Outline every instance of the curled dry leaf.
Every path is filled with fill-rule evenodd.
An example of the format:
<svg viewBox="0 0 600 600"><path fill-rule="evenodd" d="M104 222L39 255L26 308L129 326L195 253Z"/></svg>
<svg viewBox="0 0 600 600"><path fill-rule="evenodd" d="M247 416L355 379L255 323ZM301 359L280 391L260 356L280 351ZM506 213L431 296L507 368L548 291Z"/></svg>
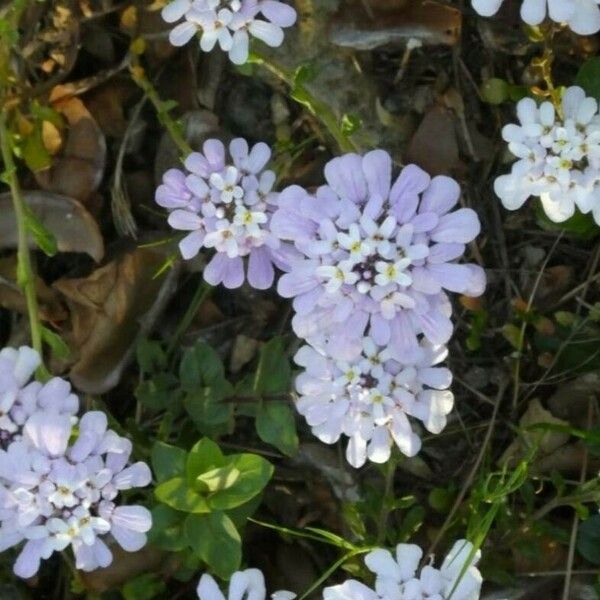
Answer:
<svg viewBox="0 0 600 600"><path fill-rule="evenodd" d="M71 327L65 336L77 357L75 364L71 367L70 377L75 387L87 393L103 393L117 385L124 369L132 357L138 337L148 333L174 290L178 269L173 267L165 276L155 276L166 260L165 251L153 248L139 248L134 251L123 255L95 271L88 278L59 280L52 285L64 295L71 315Z"/></svg>
<svg viewBox="0 0 600 600"><path fill-rule="evenodd" d="M438 45L455 45L460 38L462 23L461 12L457 9L429 0L410 0L406 2L381 1L357 4L350 8L342 2L342 10L332 20L329 39L336 45L360 50L370 50L385 46L404 45L409 39L416 39L423 44Z"/></svg>
<svg viewBox="0 0 600 600"><path fill-rule="evenodd" d="M55 236L59 252L74 252L85 253L92 257L97 263L104 257L104 242L97 223L90 213L77 201L72 198L57 194L39 191L27 191L23 193L25 201L38 220ZM16 222L10 193L0 194L0 248L16 248L18 244ZM33 249L36 245L31 239L30 245Z"/></svg>
<svg viewBox="0 0 600 600"><path fill-rule="evenodd" d="M41 187L46 190L67 195L85 203L98 188L104 173L106 157L106 145L104 135L93 117L79 98L73 97L65 86L56 86L50 94L50 101L54 109L64 116L68 124L68 133L60 153L54 158L52 167L35 173L36 179Z"/></svg>

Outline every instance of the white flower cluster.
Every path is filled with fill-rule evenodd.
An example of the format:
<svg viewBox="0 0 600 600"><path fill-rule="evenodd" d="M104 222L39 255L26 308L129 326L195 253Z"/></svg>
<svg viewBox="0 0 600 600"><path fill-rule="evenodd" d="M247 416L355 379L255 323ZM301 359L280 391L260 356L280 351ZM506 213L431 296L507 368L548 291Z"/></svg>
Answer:
<svg viewBox="0 0 600 600"><path fill-rule="evenodd" d="M540 197L546 215L554 222L562 222L573 216L577 207L583 213L592 213L596 223L600 224L600 119L597 100L587 97L580 87L573 86L565 90L559 112L548 100L538 106L533 99L525 98L518 103L517 111L520 124L510 124L505 126L502 133L512 154L519 159L512 166L511 173L495 179L494 190L508 210L518 210L529 197Z"/></svg>
<svg viewBox="0 0 600 600"><path fill-rule="evenodd" d="M476 566L480 558L480 552L475 552L472 544L465 540L458 540L444 560L441 568L437 569L431 565L424 566L418 573L419 563L422 559L423 553L420 547L412 544L398 544L395 558L388 550L376 549L365 556L365 563L368 569L375 574L374 590L355 580L349 580L340 585L326 588L323 596L323 600L448 600L479 600L483 578Z"/></svg>
<svg viewBox="0 0 600 600"><path fill-rule="evenodd" d="M150 511L141 506L117 506L115 502L120 491L148 485L152 478L147 464L141 462L128 466L132 446L131 442L108 429L106 414L99 412L88 412L77 422L78 401L65 380L54 379L43 385L36 382L27 383L39 362L39 355L29 348L22 348L18 351L7 349L0 352L0 403L2 407L0 463L0 551L25 543L14 565L15 574L26 579L38 571L41 560L72 546L77 568L88 571L107 566L112 560L112 553L101 537L108 534L126 551L136 551L146 544L146 533L151 527Z"/></svg>
<svg viewBox="0 0 600 600"><path fill-rule="evenodd" d="M200 32L200 47L205 52L211 52L217 43L223 51L227 52L231 61L235 64L243 64L248 60L250 36L256 37L271 47L279 47L285 38L282 28L293 26L297 18L296 11L291 7L277 0L191 0L173 0L162 10L162 18L170 24L185 19L170 32L169 39L174 46L184 46L196 33Z"/></svg>
<svg viewBox="0 0 600 600"><path fill-rule="evenodd" d="M551 20L557 23L565 23L576 33L582 35L590 35L600 31L600 0L522 0L521 9L521 17L524 22L532 26L540 25L548 15ZM473 8L483 16L491 16L497 13L505 0L472 0Z"/></svg>
<svg viewBox="0 0 600 600"><path fill-rule="evenodd" d="M324 443L333 444L343 435L349 438L346 453L347 461L358 469L368 460L378 463L388 462L394 443L404 455L413 456L421 449L421 440L413 430L408 416L421 420L429 432L440 433L446 424L446 418L453 408L454 396L448 389L452 380L451 372L447 368L434 366L445 360L448 350L443 346L434 347L425 340L421 342L421 357L413 364L402 364L391 357L389 348L377 345L369 336L363 339L363 349L360 355L349 361L337 360L310 345L303 346L295 356L295 362L306 369L296 378L296 388L299 394L297 409L306 419L314 434Z"/></svg>
<svg viewBox="0 0 600 600"><path fill-rule="evenodd" d="M265 600L267 594L266 589L264 575L260 570L251 568L243 571L235 572L232 576L230 581L227 599L220 589L213 577L207 574L203 574L197 588L197 593L200 600ZM274 600L292 600L297 597L294 593L286 591L276 591L270 597Z"/></svg>

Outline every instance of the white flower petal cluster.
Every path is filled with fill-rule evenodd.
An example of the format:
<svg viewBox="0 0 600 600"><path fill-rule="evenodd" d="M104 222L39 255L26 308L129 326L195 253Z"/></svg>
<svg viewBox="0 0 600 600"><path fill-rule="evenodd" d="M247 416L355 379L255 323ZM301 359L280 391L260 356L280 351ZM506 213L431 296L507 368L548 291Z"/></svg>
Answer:
<svg viewBox="0 0 600 600"><path fill-rule="evenodd" d="M421 441L410 422L409 416L422 422L427 430L436 434L441 432L453 407L454 397L448 389L452 381L451 371L438 365L448 356L445 346L433 346L425 340L421 342L419 359L411 364L400 363L392 358L389 348L377 345L371 337L364 337L362 353L350 360L338 360L309 345L303 346L295 356L295 362L305 369L296 379L296 388L299 395L296 408L305 417L313 432L323 443L334 444L343 436L349 437L345 456L352 466L359 468L368 460L377 463L386 463L395 444L405 456L414 456L421 449Z"/></svg>
<svg viewBox="0 0 600 600"><path fill-rule="evenodd" d="M235 64L242 65L248 60L250 36L257 38L272 47L280 47L284 38L283 28L290 27L295 23L297 16L296 12L292 7L277 0L173 0L162 10L162 18L170 24L185 19L170 32L169 39L174 46L184 46L196 33L200 32L200 46L203 52L210 52L217 45L228 54L231 61Z"/></svg>
<svg viewBox="0 0 600 600"><path fill-rule="evenodd" d="M510 210L519 209L529 197L539 197L547 216L554 222L562 222L573 216L577 207L583 213L592 213L596 223L600 224L600 119L597 100L586 96L582 88L573 85L564 92L559 113L550 101L546 101L538 106L532 98L526 98L517 103L518 124L505 125L502 133L511 153L519 159L512 165L510 174L498 177L494 184L495 191L505 207Z"/></svg>
<svg viewBox="0 0 600 600"><path fill-rule="evenodd" d="M522 0L521 9L521 17L524 22L532 26L540 25L547 16L556 23L566 23L572 31L580 35L592 35L600 30L600 0ZM483 16L491 16L497 13L505 0L472 0L472 7Z"/></svg>
<svg viewBox="0 0 600 600"><path fill-rule="evenodd" d="M211 575L203 574L197 588L197 593L200 600L265 600L267 593L263 574L260 570L251 568L243 571L239 571L234 573L231 578L227 598L221 591L217 583ZM274 600L293 600L297 596L293 593L288 591L276 591L270 597Z"/></svg>
<svg viewBox="0 0 600 600"><path fill-rule="evenodd" d="M374 590L355 580L349 580L340 585L326 588L323 595L324 600L448 600L479 600L481 591L482 577L476 565L480 558L480 552L473 552L473 545L465 540L458 540L444 560L439 570L431 565L424 566L419 572L418 569L423 553L420 547L412 544L399 544L396 548L395 556L387 550L376 549L365 556L365 563L368 569L375 574Z"/></svg>
<svg viewBox="0 0 600 600"><path fill-rule="evenodd" d="M102 537L108 534L126 551L136 551L146 544L146 533L151 527L150 511L141 506L118 506L116 500L120 491L148 485L152 478L147 464L139 462L129 466L132 443L107 428L107 416L101 412L88 412L78 421L75 416L79 403L68 382L56 377L44 384L37 382L27 383L41 359L30 347L17 350L3 349L0 354L0 551L22 544L20 553L14 565L15 574L24 578L32 577L38 570L42 559L47 559L55 552L72 547L78 569L88 571L107 566L112 560L112 553Z"/></svg>

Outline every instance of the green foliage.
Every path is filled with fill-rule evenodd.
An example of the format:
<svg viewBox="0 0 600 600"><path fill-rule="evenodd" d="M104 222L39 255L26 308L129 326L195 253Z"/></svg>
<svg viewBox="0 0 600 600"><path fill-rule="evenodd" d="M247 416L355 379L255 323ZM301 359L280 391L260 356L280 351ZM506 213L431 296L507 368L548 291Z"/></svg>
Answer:
<svg viewBox="0 0 600 600"><path fill-rule="evenodd" d="M600 102L600 57L596 56L589 59L581 66L575 80L576 84L582 87L588 95Z"/></svg>
<svg viewBox="0 0 600 600"><path fill-rule="evenodd" d="M272 477L273 467L268 461L257 455L247 453L224 455L218 445L208 438L202 438L188 451L160 442L155 443L152 452L152 465L159 484L155 489L155 496L161 504L154 508L155 525L151 536L154 543L165 550L179 551L187 547L221 577L226 578L241 565L241 540L237 527L242 525L258 505L252 501L259 496Z"/></svg>
<svg viewBox="0 0 600 600"><path fill-rule="evenodd" d="M122 592L124 600L151 600L158 597L164 597L166 590L166 586L164 581L159 575L152 573L148 573L137 577L127 582L122 588Z"/></svg>
<svg viewBox="0 0 600 600"><path fill-rule="evenodd" d="M577 550L586 560L595 565L600 565L600 515L595 514L579 525L577 540Z"/></svg>
<svg viewBox="0 0 600 600"><path fill-rule="evenodd" d="M508 102L516 102L528 95L528 89L524 86L512 84L501 78L490 78L483 82L480 89L480 93L483 101L493 105L499 105Z"/></svg>
<svg viewBox="0 0 600 600"><path fill-rule="evenodd" d="M555 223L548 218L539 200L535 205L536 220L541 228L547 231L557 232L561 231L568 235L580 240L590 240L596 238L600 233L600 229L595 222L591 214L583 214L578 211L569 219L560 223Z"/></svg>

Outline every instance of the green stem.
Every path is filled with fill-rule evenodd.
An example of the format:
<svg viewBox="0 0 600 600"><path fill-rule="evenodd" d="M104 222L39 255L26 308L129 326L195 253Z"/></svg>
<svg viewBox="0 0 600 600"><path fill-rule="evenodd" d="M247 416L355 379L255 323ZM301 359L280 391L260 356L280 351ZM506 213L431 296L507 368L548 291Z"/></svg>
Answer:
<svg viewBox="0 0 600 600"><path fill-rule="evenodd" d="M391 457L385 466L385 484L383 498L377 526L377 545L381 545L385 540L387 529L388 518L390 513L389 504L390 496L393 496L393 489L394 477L397 465L394 457Z"/></svg>
<svg viewBox="0 0 600 600"><path fill-rule="evenodd" d="M213 288L203 280L201 280L192 299L192 300L188 306L183 318L178 325L173 335L167 350L168 356L172 356L178 346L181 339L191 324L200 307L212 293Z"/></svg>
<svg viewBox="0 0 600 600"><path fill-rule="evenodd" d="M5 168L4 177L10 189L15 216L18 236L18 246L17 283L23 291L26 299L27 309L30 326L32 347L42 356L42 327L39 317L39 309L35 286L35 277L28 242L28 237L26 213L26 208L16 172L16 166L13 159L12 145L8 128L6 114L3 110L0 116L0 148ZM45 367L40 367L42 375L46 374Z"/></svg>
<svg viewBox="0 0 600 600"><path fill-rule="evenodd" d="M332 109L325 103L319 100L309 91L305 85L295 80L294 74L289 71L284 67L274 62L260 53L253 51L249 61L263 67L291 88L291 97L297 102L309 110L309 112L321 122L335 140L342 152L356 152L359 148L342 129L338 118Z"/></svg>
<svg viewBox="0 0 600 600"><path fill-rule="evenodd" d="M178 148L182 156L182 160L185 158L194 151L185 139L180 125L169 115L169 108L161 98L153 85L146 75L145 71L137 61L133 60L131 68L132 79L143 91L154 107L160 122L165 127L171 138Z"/></svg>

